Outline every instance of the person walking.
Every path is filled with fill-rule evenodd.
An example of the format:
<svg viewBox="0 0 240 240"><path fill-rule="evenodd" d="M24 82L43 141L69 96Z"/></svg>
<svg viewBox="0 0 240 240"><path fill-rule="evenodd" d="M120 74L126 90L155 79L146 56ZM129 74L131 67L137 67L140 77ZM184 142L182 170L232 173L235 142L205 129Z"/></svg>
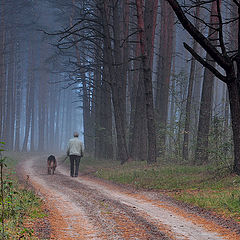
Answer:
<svg viewBox="0 0 240 240"><path fill-rule="evenodd" d="M68 143L67 152L67 156L71 157L70 158L70 176L73 177L77 177L78 175L79 165L81 157L83 157L83 150L84 152L83 144L78 138L79 135L78 132L74 132L74 138L71 138Z"/></svg>

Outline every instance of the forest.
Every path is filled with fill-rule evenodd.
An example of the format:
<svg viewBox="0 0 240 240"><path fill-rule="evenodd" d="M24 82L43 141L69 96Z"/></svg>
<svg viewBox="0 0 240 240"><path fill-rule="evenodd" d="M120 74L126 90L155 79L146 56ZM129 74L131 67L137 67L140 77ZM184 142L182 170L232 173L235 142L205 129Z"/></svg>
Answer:
<svg viewBox="0 0 240 240"><path fill-rule="evenodd" d="M150 0L146 1L138 0L23 0L19 1L9 0L0 0L0 140L5 143L4 147L7 151L40 152L60 152L66 150L67 141L75 131L79 131L87 154L98 159L118 160L123 164L129 161L145 161L149 164L157 162L161 164L190 164L201 165L209 163L229 167L236 173L240 174L240 87L239 83L240 73L239 16L240 2L236 0Z"/></svg>

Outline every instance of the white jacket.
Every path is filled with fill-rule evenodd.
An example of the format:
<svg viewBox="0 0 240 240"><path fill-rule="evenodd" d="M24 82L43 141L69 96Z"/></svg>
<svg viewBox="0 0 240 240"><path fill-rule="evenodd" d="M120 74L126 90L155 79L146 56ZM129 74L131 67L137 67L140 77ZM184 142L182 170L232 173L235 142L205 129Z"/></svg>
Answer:
<svg viewBox="0 0 240 240"><path fill-rule="evenodd" d="M84 152L83 143L77 138L79 137L75 137L71 139L70 139L68 144L67 151L67 155L72 155L83 156L83 150Z"/></svg>

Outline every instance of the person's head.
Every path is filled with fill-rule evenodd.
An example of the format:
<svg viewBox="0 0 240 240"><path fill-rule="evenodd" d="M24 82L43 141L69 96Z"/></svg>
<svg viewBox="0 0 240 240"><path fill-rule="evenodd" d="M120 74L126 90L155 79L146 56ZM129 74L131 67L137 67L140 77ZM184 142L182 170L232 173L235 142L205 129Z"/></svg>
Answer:
<svg viewBox="0 0 240 240"><path fill-rule="evenodd" d="M80 136L79 135L79 133L78 132L74 132L73 136L76 137Z"/></svg>

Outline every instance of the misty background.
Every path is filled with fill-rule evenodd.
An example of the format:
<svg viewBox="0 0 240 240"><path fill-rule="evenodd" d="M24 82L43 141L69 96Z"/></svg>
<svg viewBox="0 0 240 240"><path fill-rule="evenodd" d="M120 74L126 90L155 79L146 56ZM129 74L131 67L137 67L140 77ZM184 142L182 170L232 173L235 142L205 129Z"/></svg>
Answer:
<svg viewBox="0 0 240 240"><path fill-rule="evenodd" d="M149 159L149 134L145 95L146 93L142 68L136 1L128 0L119 1L75 0L70 1L38 0L0 0L0 9L0 138L5 144L5 148L10 151L65 151L67 143L74 131L78 131L88 154L97 158L118 159L123 163L129 159L142 160ZM156 154L160 162L196 163L213 162L231 162L233 158L232 132L230 126L230 116L227 86L212 75L206 76L206 69L192 57L183 46L183 41L194 47L203 58L207 58L206 53L196 44L179 23L167 1L160 0L151 16L157 21L150 23L145 17L145 25L155 26L150 35L154 46L150 52L152 88L156 142ZM217 24L211 17L214 12L215 1L206 1L203 7L193 7L188 9L189 18L205 35L211 37L215 33L209 34L210 24ZM236 49L236 35L234 29L234 21L224 25L224 36L230 48ZM199 136L200 106L202 104L208 107L203 117L208 124L202 122L203 126L209 125L205 133L203 146L197 147ZM222 1L221 9L224 21L236 17L236 10L230 1ZM204 160L196 157L197 148L204 156ZM202 88L204 80L210 82L206 89ZM189 96L190 81L192 81L192 91ZM208 90L203 100L203 92ZM186 131L186 118L189 126ZM195 1L183 1L191 3Z"/></svg>

